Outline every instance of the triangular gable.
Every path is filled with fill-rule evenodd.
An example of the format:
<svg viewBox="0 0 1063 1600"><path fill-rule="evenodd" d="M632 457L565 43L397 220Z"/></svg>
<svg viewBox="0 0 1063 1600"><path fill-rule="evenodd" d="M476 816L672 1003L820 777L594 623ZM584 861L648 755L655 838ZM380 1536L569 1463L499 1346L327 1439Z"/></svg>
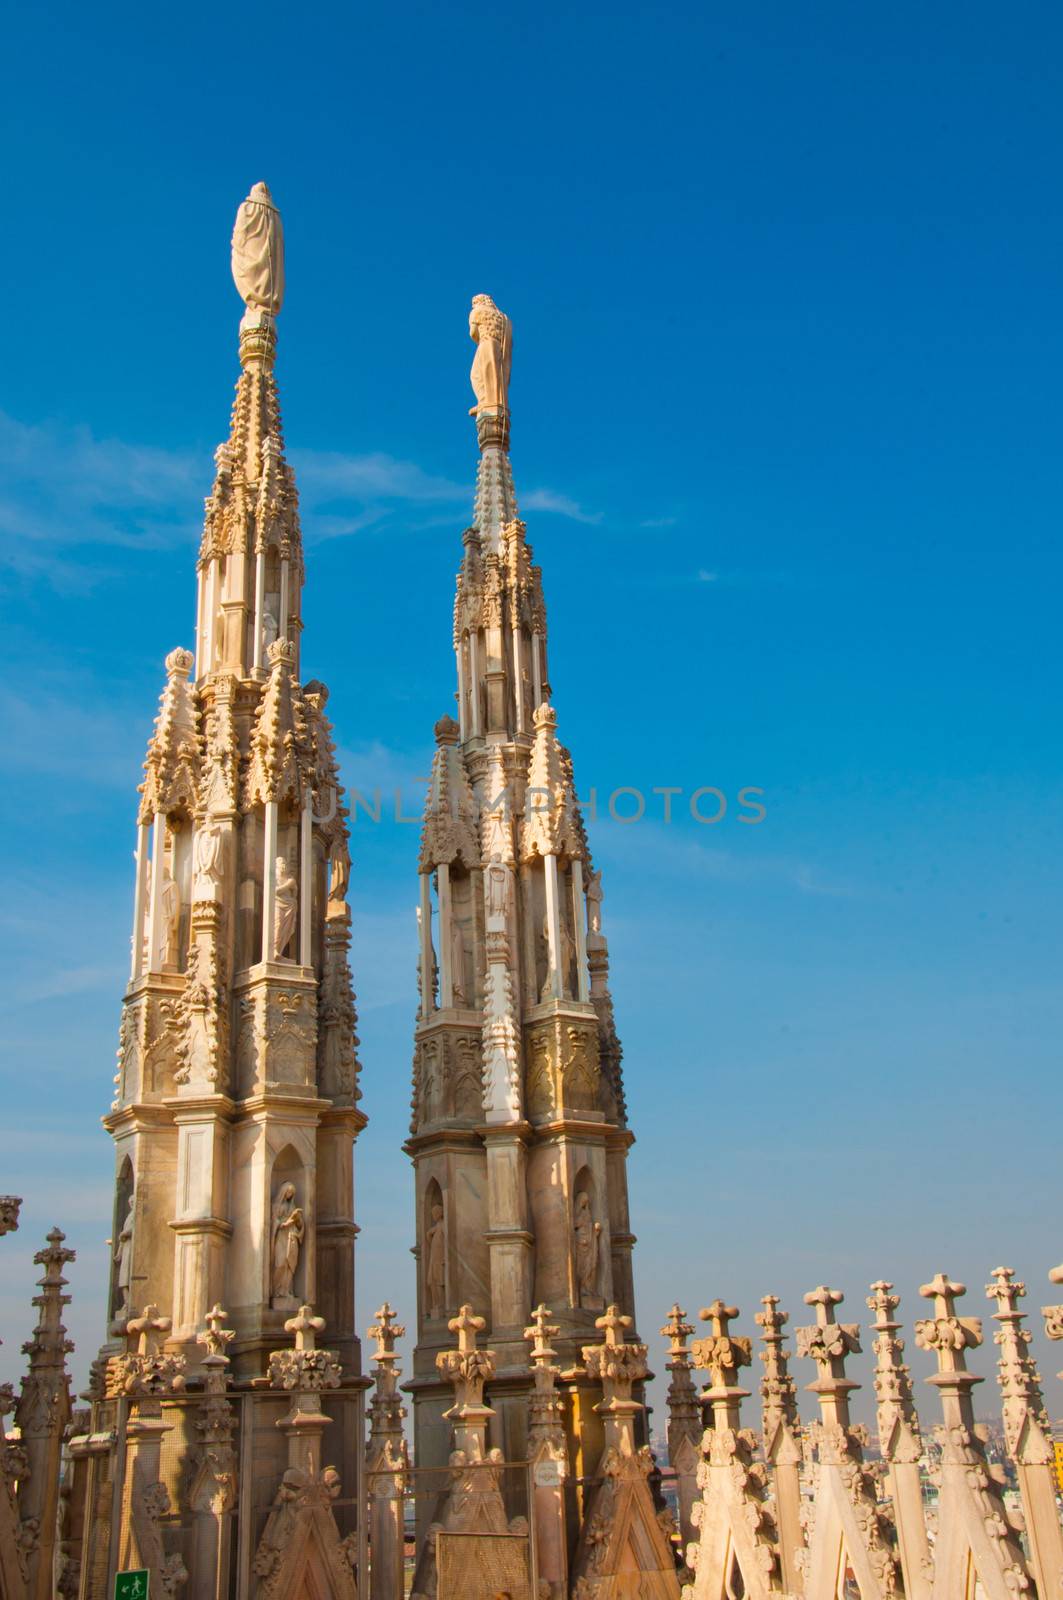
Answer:
<svg viewBox="0 0 1063 1600"><path fill-rule="evenodd" d="M634 1456L612 1451L603 1462L604 1480L593 1493L581 1535L574 1568L573 1600L679 1600L680 1591L672 1547L653 1500L647 1477L653 1465L648 1450L641 1450Z"/></svg>

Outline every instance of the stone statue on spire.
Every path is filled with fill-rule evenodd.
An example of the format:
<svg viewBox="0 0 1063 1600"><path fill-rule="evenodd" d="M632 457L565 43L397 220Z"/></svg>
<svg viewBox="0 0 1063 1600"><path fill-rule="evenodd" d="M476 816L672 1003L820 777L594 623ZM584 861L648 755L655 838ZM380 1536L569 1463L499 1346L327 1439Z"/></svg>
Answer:
<svg viewBox="0 0 1063 1600"><path fill-rule="evenodd" d="M235 284L250 313L256 310L275 317L281 310L285 288L283 230L280 216L266 183L258 182L238 209L232 237L232 271Z"/></svg>
<svg viewBox="0 0 1063 1600"><path fill-rule="evenodd" d="M512 325L508 316L501 312L489 295L479 294L473 297L469 320L470 336L477 345L470 376L477 404L470 409L470 416L477 416L483 411L508 410L508 392L512 353Z"/></svg>

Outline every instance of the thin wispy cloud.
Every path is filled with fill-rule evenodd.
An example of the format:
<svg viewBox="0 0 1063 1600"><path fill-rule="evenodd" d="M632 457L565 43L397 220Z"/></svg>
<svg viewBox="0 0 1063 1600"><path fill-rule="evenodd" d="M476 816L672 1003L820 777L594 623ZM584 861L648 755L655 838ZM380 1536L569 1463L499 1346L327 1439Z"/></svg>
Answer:
<svg viewBox="0 0 1063 1600"><path fill-rule="evenodd" d="M602 522L602 512L589 512L571 497L548 488L540 488L520 496L521 508L526 510L553 513L581 523L593 525Z"/></svg>
<svg viewBox="0 0 1063 1600"><path fill-rule="evenodd" d="M678 522L678 518L674 516L662 516L645 519L639 525L645 529L661 529L675 526Z"/></svg>
<svg viewBox="0 0 1063 1600"><path fill-rule="evenodd" d="M796 890L799 894L847 899L857 893L856 886L846 881L831 878L814 864L781 851L778 855L762 850L705 843L691 833L689 825L671 827L645 822L625 828L603 823L591 830L596 859L617 861L626 873L634 868L677 877L685 882L698 877L733 883L773 883ZM734 823L747 838L764 823L752 826Z"/></svg>
<svg viewBox="0 0 1063 1600"><path fill-rule="evenodd" d="M38 982L11 987L0 1001L0 1011L10 1011L45 1000L58 999L94 991L116 992L125 975L121 966L85 965L55 972Z"/></svg>
<svg viewBox="0 0 1063 1600"><path fill-rule="evenodd" d="M131 730L130 718L120 707L101 705L102 696L94 683L61 675L51 687L38 686L31 697L0 683L0 722L6 731L0 750L0 772L45 775L91 786L134 788L141 776L139 764L151 726L151 703L141 711L139 736Z"/></svg>
<svg viewBox="0 0 1063 1600"><path fill-rule="evenodd" d="M168 449L99 436L88 426L52 421L29 425L0 411L0 459L4 461L5 481L0 500L0 571L27 582L44 581L60 591L87 592L108 575L105 550L150 551L197 542L202 527L202 501L211 484L212 468L205 451L179 448ZM471 506L473 487L427 471L415 462L381 452L361 454L294 448L288 452L299 484L304 537L308 544L355 535L381 523L401 509L419 509L419 526L449 519L459 506ZM525 497L525 506L592 525L602 519L568 495L542 488Z"/></svg>

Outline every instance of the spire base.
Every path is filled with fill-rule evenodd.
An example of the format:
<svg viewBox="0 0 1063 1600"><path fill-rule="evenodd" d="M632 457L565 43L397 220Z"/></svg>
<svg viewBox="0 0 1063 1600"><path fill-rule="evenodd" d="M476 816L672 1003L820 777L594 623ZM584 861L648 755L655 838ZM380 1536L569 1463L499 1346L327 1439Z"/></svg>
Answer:
<svg viewBox="0 0 1063 1600"><path fill-rule="evenodd" d="M479 407L476 412L476 424L479 447L482 452L492 446L501 448L508 451L510 443L510 413L508 407L497 407L489 408Z"/></svg>
<svg viewBox="0 0 1063 1600"><path fill-rule="evenodd" d="M245 368L254 362L259 362L271 368L275 358L277 341L275 318L268 312L258 307L249 306L240 322L239 335L239 353L241 364Z"/></svg>

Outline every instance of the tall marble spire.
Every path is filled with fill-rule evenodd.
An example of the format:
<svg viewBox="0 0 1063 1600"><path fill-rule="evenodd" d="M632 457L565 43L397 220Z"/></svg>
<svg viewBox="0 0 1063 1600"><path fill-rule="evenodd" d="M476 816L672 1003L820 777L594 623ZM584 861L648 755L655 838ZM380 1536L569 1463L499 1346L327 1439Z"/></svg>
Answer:
<svg viewBox="0 0 1063 1600"><path fill-rule="evenodd" d="M106 1121L116 1145L116 1191L108 1349L121 1348L127 1322L151 1302L173 1320L170 1339L196 1368L203 1354L197 1340L211 1305L230 1307L233 1373L239 1382L262 1375L294 1309L313 1302L348 1375L359 1370L353 1299L353 1140L365 1122L358 1101L354 1002L348 964L350 863L346 817L322 683L304 681L301 669L303 559L295 478L285 458L274 366L284 281L282 224L268 190L259 183L240 207L233 237L233 275L245 306L239 337L240 367L228 438L218 449L197 567L196 650L172 650L140 793L130 980L124 1001L115 1099Z"/></svg>
<svg viewBox="0 0 1063 1600"><path fill-rule="evenodd" d="M438 1422L448 1400L435 1373L435 1355L447 1344L447 1320L466 1302L487 1319L488 1337L513 1391L494 1400L509 1459L519 1459L526 1437L528 1376L523 1334L535 1305L550 1307L562 1366L575 1366L606 1304L634 1314L626 1177L627 1129L601 914L600 876L595 873L550 685L542 579L520 518L509 455L512 324L489 296L473 299L469 331L477 346L472 373L479 461L472 525L464 533L453 618L458 716L439 720L420 856L420 1010L416 1029L411 1152L416 1175L419 1282L418 1341L410 1387L415 1395L419 1466L445 1459L447 1432Z"/></svg>

